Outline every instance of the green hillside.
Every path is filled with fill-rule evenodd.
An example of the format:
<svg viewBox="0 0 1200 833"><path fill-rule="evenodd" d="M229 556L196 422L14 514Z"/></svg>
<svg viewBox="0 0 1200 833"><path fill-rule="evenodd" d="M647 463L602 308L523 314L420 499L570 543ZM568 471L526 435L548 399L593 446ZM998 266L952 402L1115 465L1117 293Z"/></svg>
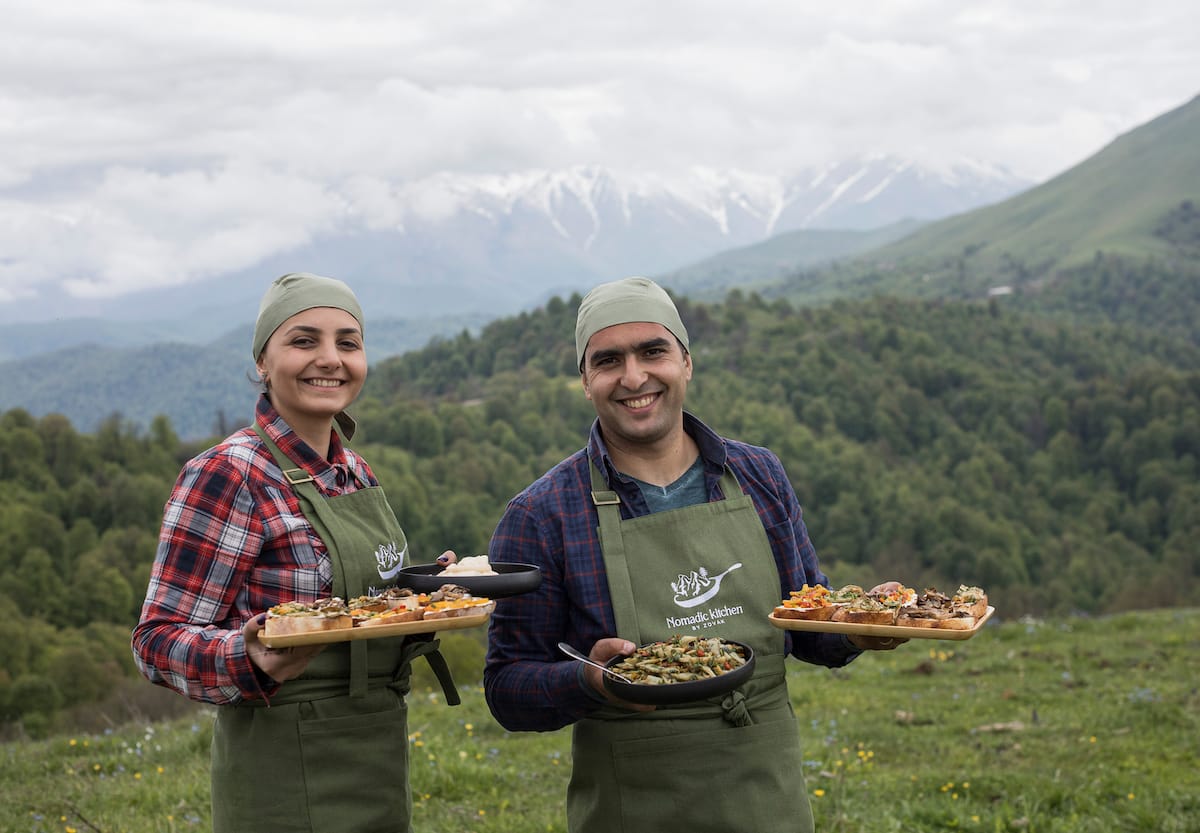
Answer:
<svg viewBox="0 0 1200 833"><path fill-rule="evenodd" d="M850 230L807 229L783 233L756 244L729 250L657 277L658 282L679 294L686 295L696 300L719 300L730 287L751 289L776 282L800 268L814 267L875 249L904 237L922 226L923 221L907 220L878 229L864 231Z"/></svg>
<svg viewBox="0 0 1200 833"><path fill-rule="evenodd" d="M1045 292L1065 273L1087 265L1100 255L1138 263L1152 260L1172 269L1200 258L1200 97L1122 136L1090 158L1048 182L1002 202L927 225L903 239L822 271L799 269L773 292L801 303L882 293L948 298L982 298L994 287L1006 286L1017 292Z"/></svg>
<svg viewBox="0 0 1200 833"><path fill-rule="evenodd" d="M919 587L980 583L1006 616L1117 612L1125 609L1200 605L1200 347L1147 330L1109 325L1066 326L1053 318L995 305L881 298L815 309L734 293L722 304L679 303L692 338L697 371L688 395L691 409L721 432L777 451L796 489L815 545L831 582L869 585L890 576ZM0 415L0 623L0 690L0 735L48 732L84 712L129 717L149 688L133 671L128 643L154 555L163 502L183 462L199 448L179 439L165 418L141 433L114 416L92 434L78 433L66 419L12 410ZM354 443L370 462L399 516L416 562L428 562L447 547L463 554L482 553L508 499L583 442L594 413L579 388L571 335L579 297L575 296L390 360L374 365L355 413L361 430Z"/></svg>

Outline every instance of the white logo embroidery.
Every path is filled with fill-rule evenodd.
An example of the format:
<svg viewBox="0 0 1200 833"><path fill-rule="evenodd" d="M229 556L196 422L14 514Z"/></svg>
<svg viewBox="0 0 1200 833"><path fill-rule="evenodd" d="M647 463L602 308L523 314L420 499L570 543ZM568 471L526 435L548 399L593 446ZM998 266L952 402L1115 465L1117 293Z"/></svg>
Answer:
<svg viewBox="0 0 1200 833"><path fill-rule="evenodd" d="M672 582L671 586L674 593L674 603L683 608L691 608L704 603L715 597L725 576L743 566L740 562L735 564L716 576L709 576L706 568L702 567L698 571L694 571L689 575L680 574L676 582Z"/></svg>
<svg viewBox="0 0 1200 833"><path fill-rule="evenodd" d="M379 546L375 553L378 573L382 579L387 580L394 579L404 565L407 549L407 542L404 550L398 551L394 541Z"/></svg>

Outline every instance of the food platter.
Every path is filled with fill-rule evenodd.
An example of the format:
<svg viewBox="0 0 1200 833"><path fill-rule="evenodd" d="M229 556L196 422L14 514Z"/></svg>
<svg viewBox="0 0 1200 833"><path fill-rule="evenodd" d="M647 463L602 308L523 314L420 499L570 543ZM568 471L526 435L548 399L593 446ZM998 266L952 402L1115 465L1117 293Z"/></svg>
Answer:
<svg viewBox="0 0 1200 833"><path fill-rule="evenodd" d="M476 614L372 626L363 626L268 637L260 631L258 640L269 648L280 648L335 643L428 633L441 631L474 628L486 624L490 618L490 612Z"/></svg>
<svg viewBox="0 0 1200 833"><path fill-rule="evenodd" d="M497 575L438 575L445 569L445 565L433 564L412 566L401 569L396 580L397 586L410 588L417 592L433 592L448 583L464 587L473 595L495 599L508 597L532 591L540 586L542 576L539 568L530 564L496 562L489 565Z"/></svg>
<svg viewBox="0 0 1200 833"><path fill-rule="evenodd" d="M994 606L988 606L986 612L974 625L971 629L959 630L944 628L927 628L890 625L808 620L780 618L772 614L767 617L773 626L784 630L815 632L824 632L890 638L952 640L966 640L974 636L994 614L995 610Z"/></svg>
<svg viewBox="0 0 1200 833"><path fill-rule="evenodd" d="M656 685L624 682L607 673L602 675L604 687L613 695L628 702L649 705L666 705L687 703L719 696L739 687L750 679L755 665L755 654L748 645L730 640L721 640L726 644L740 648L746 660L742 666L714 677L693 681L665 683ZM606 667L613 668L625 660L627 656L617 656L606 663Z"/></svg>

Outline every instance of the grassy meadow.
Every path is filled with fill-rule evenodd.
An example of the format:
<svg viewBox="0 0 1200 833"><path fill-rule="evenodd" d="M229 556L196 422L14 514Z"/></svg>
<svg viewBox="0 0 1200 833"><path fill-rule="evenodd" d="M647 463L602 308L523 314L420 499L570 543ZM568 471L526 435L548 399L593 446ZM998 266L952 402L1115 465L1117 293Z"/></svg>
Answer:
<svg viewBox="0 0 1200 833"><path fill-rule="evenodd" d="M1200 832L1200 609L1135 612L1110 617L993 623L969 641L912 640L894 652L866 655L845 670L829 671L792 663L789 684L805 741L805 783L821 833L886 833L890 831L956 831L1052 833L1072 831ZM212 713L199 709L184 719L102 733L5 744L0 752L0 830L16 833L160 833L209 829L207 765ZM510 735L491 720L479 687L463 688L463 705L448 709L430 689L413 694L409 716L416 831L522 833L566 831L563 799L570 768L570 732ZM703 790L721 788L717 772Z"/></svg>

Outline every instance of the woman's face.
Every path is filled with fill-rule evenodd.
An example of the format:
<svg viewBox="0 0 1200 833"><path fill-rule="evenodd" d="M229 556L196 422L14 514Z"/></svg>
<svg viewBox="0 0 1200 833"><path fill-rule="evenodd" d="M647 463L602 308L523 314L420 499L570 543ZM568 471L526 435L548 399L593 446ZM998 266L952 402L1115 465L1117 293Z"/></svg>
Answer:
<svg viewBox="0 0 1200 833"><path fill-rule="evenodd" d="M271 336L257 363L257 369L269 389L272 403L283 418L294 427L317 420L330 419L350 405L360 393L367 374L367 367L362 330L355 317L343 310L329 307L318 307L301 312L286 320Z"/></svg>

